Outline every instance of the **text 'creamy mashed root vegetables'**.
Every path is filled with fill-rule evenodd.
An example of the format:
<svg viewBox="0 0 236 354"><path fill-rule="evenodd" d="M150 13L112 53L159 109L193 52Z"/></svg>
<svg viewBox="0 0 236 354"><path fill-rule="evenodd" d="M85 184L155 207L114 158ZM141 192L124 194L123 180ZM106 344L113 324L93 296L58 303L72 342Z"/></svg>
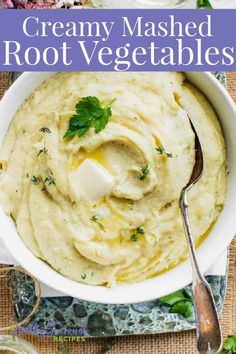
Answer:
<svg viewBox="0 0 236 354"><path fill-rule="evenodd" d="M0 199L6 213L12 216L15 221L19 235L30 250L66 277L89 284L113 286L119 283L137 282L154 276L173 267L188 256L187 247L178 202L181 190L189 181L195 160L195 143L187 112L190 116L200 138L204 154L205 164L203 176L191 191L189 198L191 227L197 245L205 237L218 217L224 205L226 192L225 155L225 144L219 123L212 107L203 95L187 81L183 73L59 73L41 85L25 102L14 117L0 152L2 170L0 181Z"/></svg>

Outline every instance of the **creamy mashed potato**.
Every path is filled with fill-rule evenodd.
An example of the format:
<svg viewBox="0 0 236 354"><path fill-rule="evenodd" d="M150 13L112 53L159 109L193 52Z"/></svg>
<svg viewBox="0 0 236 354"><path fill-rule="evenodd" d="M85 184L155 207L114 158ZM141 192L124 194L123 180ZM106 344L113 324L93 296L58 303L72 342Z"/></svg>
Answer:
<svg viewBox="0 0 236 354"><path fill-rule="evenodd" d="M203 176L191 191L189 197L191 226L196 244L200 243L215 223L224 205L226 192L225 145L221 129L213 109L207 100L194 86L187 82L183 73L58 73L40 86L24 103L14 117L0 152L1 171L0 182L0 200L5 212L14 219L19 234L25 244L37 257L41 258L66 277L88 284L114 286L118 283L136 282L152 277L173 267L188 256L188 252L178 203L181 190L189 181L195 161L194 136L187 114L191 117L201 141L205 163ZM75 105L87 96L96 96L104 106L115 99L111 106L111 116L105 128L98 133L92 127L81 137L64 138L69 122L75 111Z"/></svg>

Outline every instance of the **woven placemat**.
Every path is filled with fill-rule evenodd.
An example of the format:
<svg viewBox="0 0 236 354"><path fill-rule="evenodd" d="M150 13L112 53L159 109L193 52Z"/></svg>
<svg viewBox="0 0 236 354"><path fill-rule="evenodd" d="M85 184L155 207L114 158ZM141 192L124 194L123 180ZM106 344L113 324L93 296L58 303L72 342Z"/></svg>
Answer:
<svg viewBox="0 0 236 354"><path fill-rule="evenodd" d="M196 353L195 344L195 331L188 331L190 332L156 335L119 337L114 339L113 345L109 351L109 354L190 354ZM224 337L226 337L230 334L236 334L236 239L231 243L230 254L230 260L228 276L228 288L225 302L221 318ZM68 349L70 354L101 354L106 352L107 345L107 339L102 338L100 339L87 339L85 342L63 343L64 347ZM36 336L22 335L23 338L34 344L40 354L47 354L62 353L58 348L58 343L49 338L41 338ZM0 282L0 302L1 312L5 314L11 313L11 306L10 293ZM236 73L227 73L229 91L236 103ZM8 86L8 73L0 73L0 98Z"/></svg>

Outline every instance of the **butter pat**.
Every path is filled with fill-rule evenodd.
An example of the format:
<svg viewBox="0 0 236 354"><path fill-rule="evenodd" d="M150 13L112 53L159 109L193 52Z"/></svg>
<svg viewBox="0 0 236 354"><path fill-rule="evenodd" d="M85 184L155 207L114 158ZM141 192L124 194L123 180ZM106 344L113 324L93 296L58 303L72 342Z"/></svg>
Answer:
<svg viewBox="0 0 236 354"><path fill-rule="evenodd" d="M115 184L114 178L102 165L98 163L94 160L87 158L80 164L78 168L71 173L70 179L73 194L77 200L82 199L86 200L89 204L94 204L110 194Z"/></svg>

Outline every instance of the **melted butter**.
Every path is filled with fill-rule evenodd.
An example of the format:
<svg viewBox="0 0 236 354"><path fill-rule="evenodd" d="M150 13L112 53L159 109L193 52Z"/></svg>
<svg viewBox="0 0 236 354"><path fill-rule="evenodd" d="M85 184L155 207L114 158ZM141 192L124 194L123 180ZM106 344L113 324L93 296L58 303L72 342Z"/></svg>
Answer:
<svg viewBox="0 0 236 354"><path fill-rule="evenodd" d="M80 152L78 154L74 155L70 162L69 161L69 166L68 166L70 170L77 169L80 165L85 159L91 159L95 161L101 165L105 168L111 173L112 173L111 168L108 162L104 152L103 148L100 147L88 153Z"/></svg>
<svg viewBox="0 0 236 354"><path fill-rule="evenodd" d="M156 277L165 273L173 269L178 266L189 258L188 253L187 251L187 255L183 257L180 258L176 263L172 263L166 268L162 270L157 272L148 278L148 279ZM209 227L206 231L206 232L201 235L195 243L195 247L198 248L210 234L215 225L216 221L214 221ZM117 279L118 283L126 283L130 281L128 280L127 282L127 279L121 276L121 277Z"/></svg>
<svg viewBox="0 0 236 354"><path fill-rule="evenodd" d="M198 248L205 240L209 235L213 229L216 223L216 221L213 221L212 223L206 231L206 232L199 237L195 244L195 247Z"/></svg>
<svg viewBox="0 0 236 354"><path fill-rule="evenodd" d="M167 272L168 271L178 266L182 263L187 259L189 258L188 253L187 251L187 255L185 257L181 257L177 262L173 264L173 263L167 268L163 270L158 272L154 275L150 278L152 278ZM206 232L201 235L195 243L195 247L198 248L204 241L209 235L211 232L216 222L215 220L209 227L206 231Z"/></svg>
<svg viewBox="0 0 236 354"><path fill-rule="evenodd" d="M155 135L153 135L153 137L155 141L156 146L162 146L161 140Z"/></svg>
<svg viewBox="0 0 236 354"><path fill-rule="evenodd" d="M117 89L115 92L119 94L120 94L124 93L124 91L120 89Z"/></svg>

